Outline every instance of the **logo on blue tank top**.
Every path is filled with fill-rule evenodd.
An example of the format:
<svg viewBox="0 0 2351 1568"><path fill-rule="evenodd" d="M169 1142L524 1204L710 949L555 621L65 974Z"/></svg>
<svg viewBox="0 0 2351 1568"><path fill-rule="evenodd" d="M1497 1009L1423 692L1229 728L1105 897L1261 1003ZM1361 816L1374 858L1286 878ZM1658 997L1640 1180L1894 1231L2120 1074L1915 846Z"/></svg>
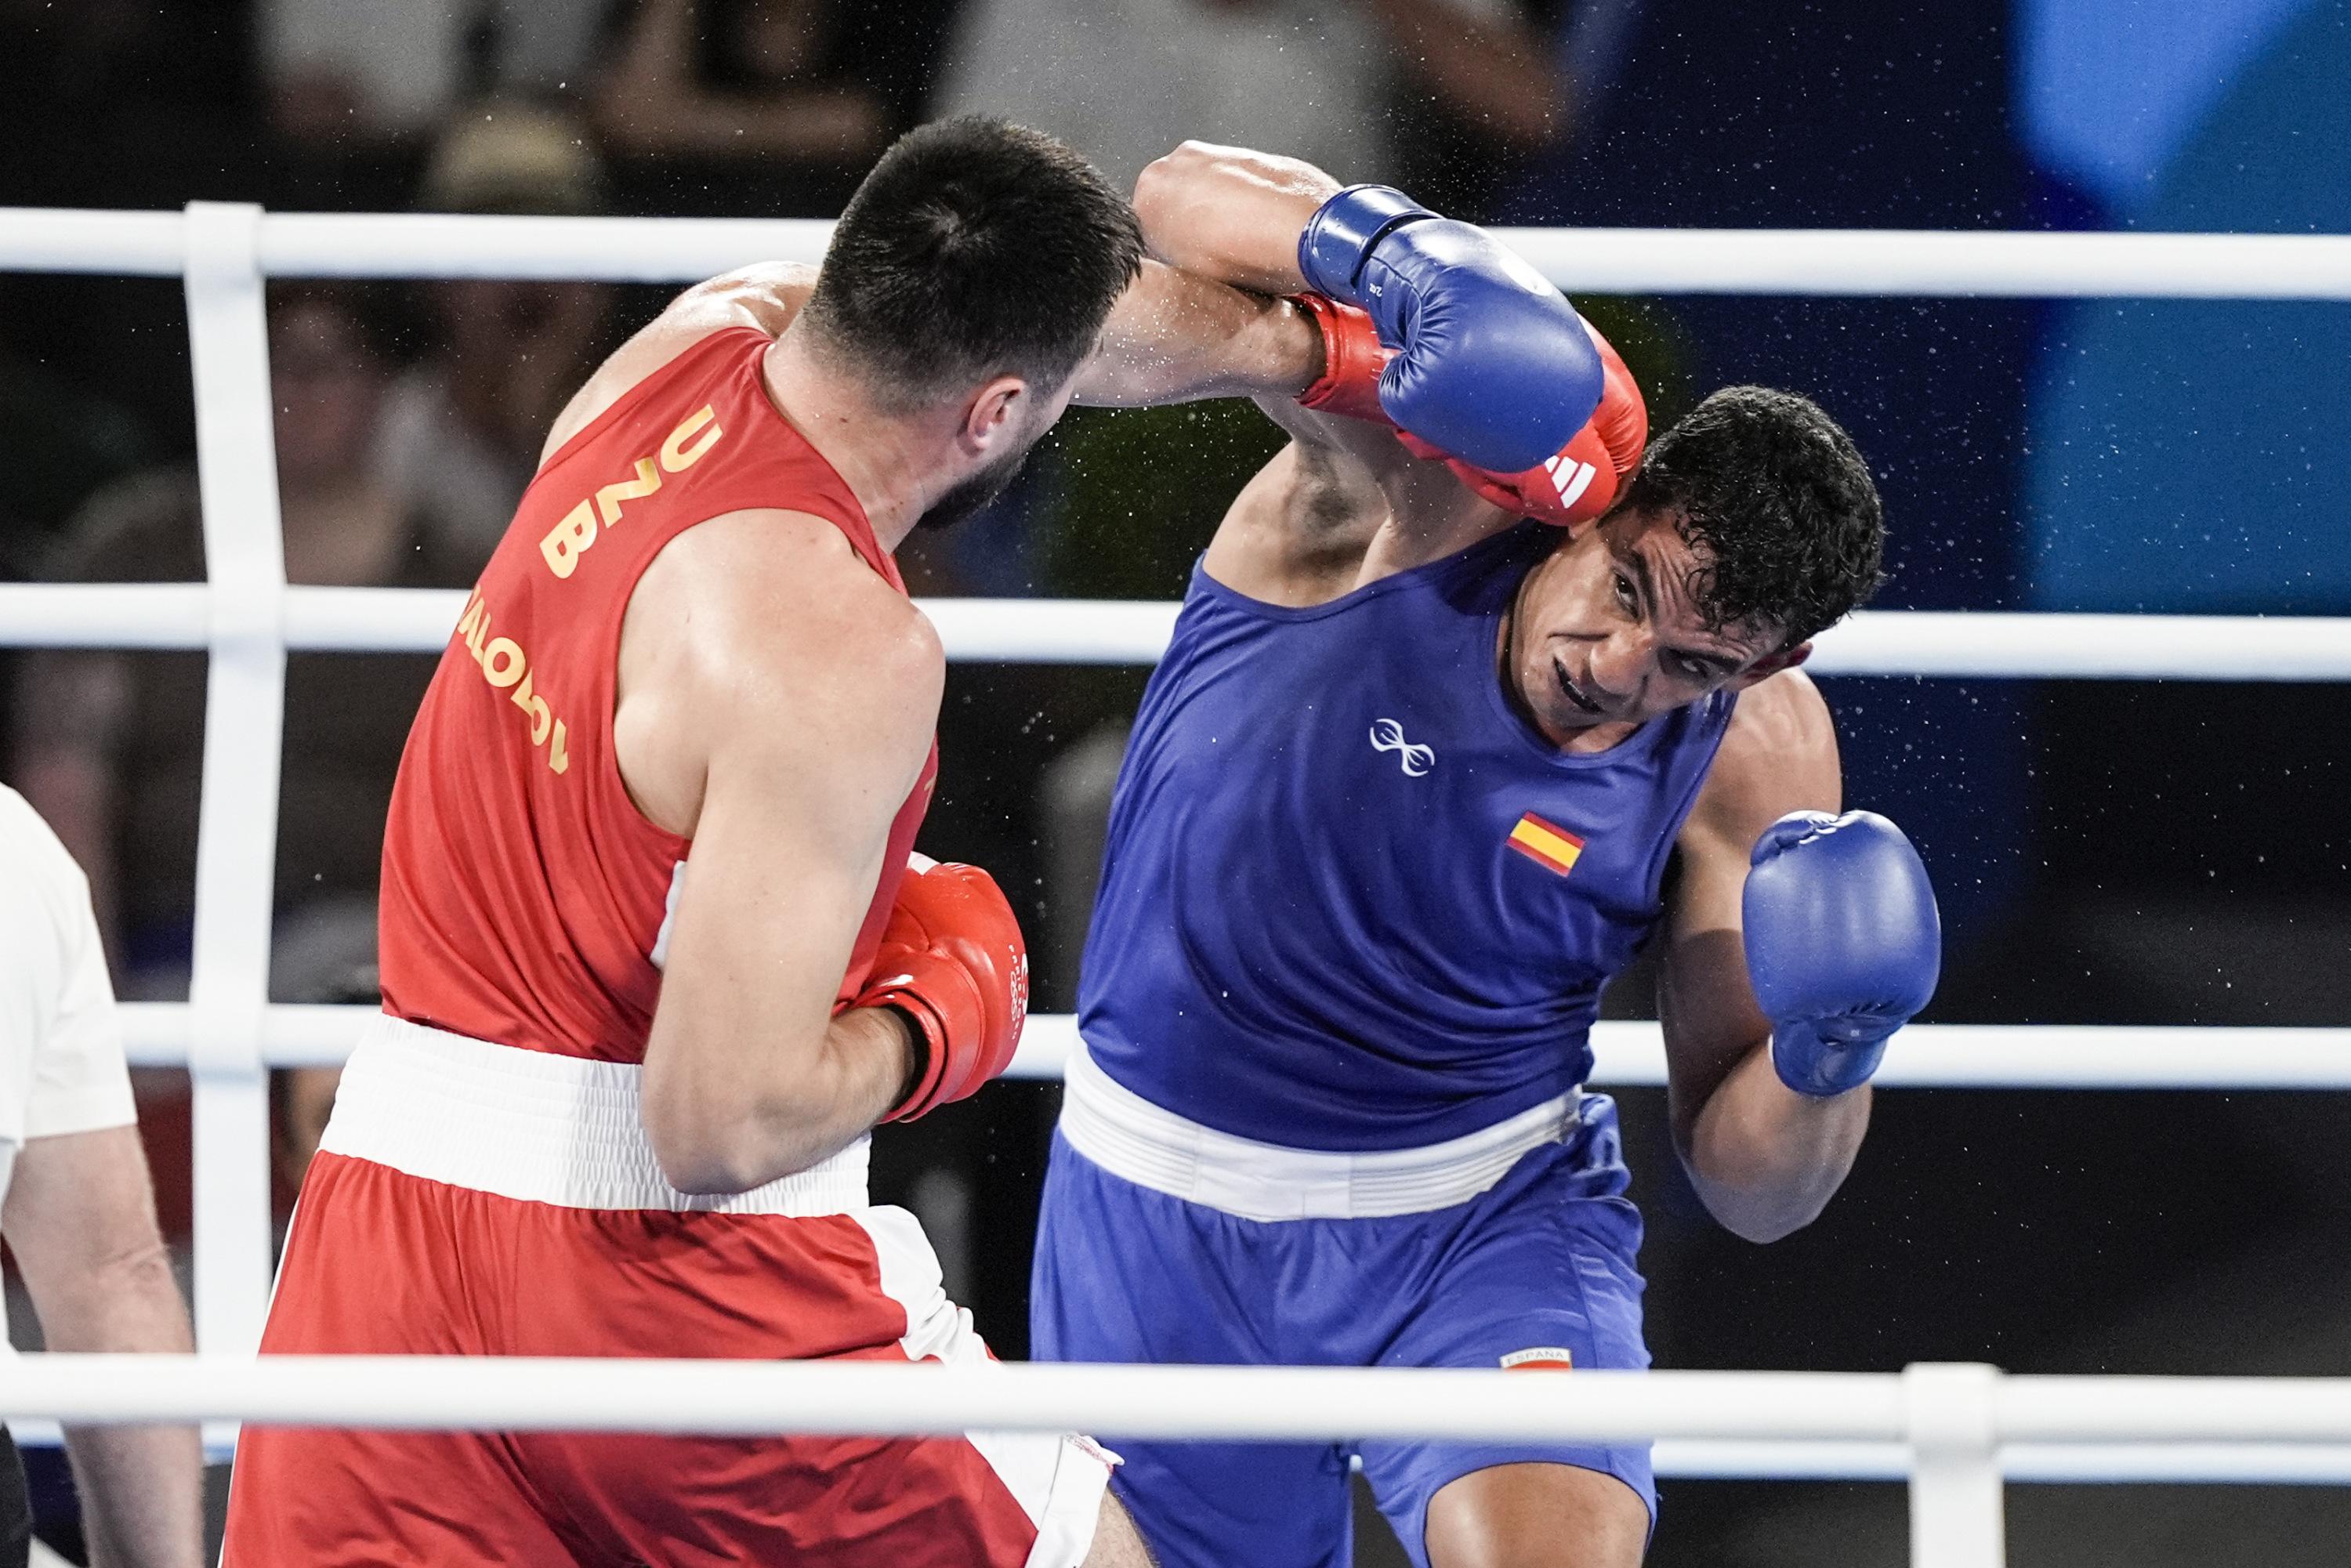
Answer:
<svg viewBox="0 0 2351 1568"><path fill-rule="evenodd" d="M1370 741L1375 751L1398 753L1401 769L1408 777L1417 778L1426 775L1436 763L1436 754L1430 747L1407 742L1401 726L1393 718L1382 717L1375 720L1370 730Z"/></svg>
<svg viewBox="0 0 2351 1568"><path fill-rule="evenodd" d="M1502 615L1519 582L1561 536L1531 524L1320 605L1288 608L1249 599L1196 570L1169 649L1148 687L1120 774L1081 979L1080 1028L1091 1056L1112 1079L1156 1105L1219 1131L1290 1147L1357 1151L1424 1146L1479 1130L1577 1087L1591 1066L1586 1034L1606 982L1629 964L1660 915L1664 871L1736 699L1721 692L1654 719L1605 752L1564 754L1510 705L1496 653Z"/></svg>

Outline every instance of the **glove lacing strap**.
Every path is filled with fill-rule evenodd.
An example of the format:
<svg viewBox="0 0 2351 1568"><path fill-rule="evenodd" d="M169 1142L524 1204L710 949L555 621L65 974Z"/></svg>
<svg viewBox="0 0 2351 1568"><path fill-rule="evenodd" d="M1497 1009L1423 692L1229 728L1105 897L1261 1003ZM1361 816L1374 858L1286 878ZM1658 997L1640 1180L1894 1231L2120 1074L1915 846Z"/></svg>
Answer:
<svg viewBox="0 0 2351 1568"><path fill-rule="evenodd" d="M1301 275L1310 285L1325 293L1340 292L1327 287L1314 259L1324 241L1336 240L1354 250L1345 282L1345 293L1354 294L1376 246L1396 229L1413 222L1438 216L1395 187L1373 183L1348 185L1326 200L1311 217L1299 238L1298 257ZM1339 231L1344 216L1353 216L1353 207L1389 208L1369 232L1361 235Z"/></svg>
<svg viewBox="0 0 2351 1568"><path fill-rule="evenodd" d="M909 1061L907 1072L883 1121L892 1121L921 1114L918 1105L926 1109L945 1073L942 1053L935 1049L924 1019L904 1000L894 998L877 1005L898 1018L904 1027L909 1041Z"/></svg>

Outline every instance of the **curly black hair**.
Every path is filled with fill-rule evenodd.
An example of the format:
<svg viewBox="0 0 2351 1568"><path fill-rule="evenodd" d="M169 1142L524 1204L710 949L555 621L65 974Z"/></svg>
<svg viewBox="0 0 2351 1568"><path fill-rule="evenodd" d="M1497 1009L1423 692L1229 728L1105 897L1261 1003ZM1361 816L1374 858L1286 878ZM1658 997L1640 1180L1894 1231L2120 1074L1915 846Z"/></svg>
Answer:
<svg viewBox="0 0 2351 1568"><path fill-rule="evenodd" d="M1812 637L1870 598L1881 582L1885 530L1881 503L1866 465L1844 431L1819 405L1798 394L1755 386L1733 386L1716 391L1650 444L1623 504L1627 508L1667 513L1701 559L1687 586L1709 630L1745 626L1778 628L1788 648Z"/></svg>

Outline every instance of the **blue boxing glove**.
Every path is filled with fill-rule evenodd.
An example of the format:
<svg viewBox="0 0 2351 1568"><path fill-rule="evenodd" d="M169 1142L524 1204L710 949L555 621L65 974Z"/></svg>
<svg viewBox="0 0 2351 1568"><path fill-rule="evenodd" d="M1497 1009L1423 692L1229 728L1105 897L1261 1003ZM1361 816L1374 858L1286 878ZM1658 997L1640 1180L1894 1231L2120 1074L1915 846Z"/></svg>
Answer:
<svg viewBox="0 0 2351 1568"><path fill-rule="evenodd" d="M1780 1079L1797 1093L1828 1098L1857 1087L1876 1072L1887 1039L1923 1007L1933 993L1939 973L1940 933L1936 902L1924 866L1906 836L1891 821L1874 813L1802 811L1782 817L1767 829L1753 849L1743 896L1744 943L1750 977L1763 1012L1772 1022L1771 1054Z"/></svg>
<svg viewBox="0 0 2351 1568"><path fill-rule="evenodd" d="M1397 351L1380 380L1380 405L1399 427L1474 466L1499 474L1519 474L1554 455L1589 420L1603 395L1604 371L1601 358L1570 303L1525 261L1473 225L1441 218L1389 186L1356 185L1340 191L1317 210L1300 236L1297 259L1308 285L1322 295L1367 309L1382 343Z"/></svg>

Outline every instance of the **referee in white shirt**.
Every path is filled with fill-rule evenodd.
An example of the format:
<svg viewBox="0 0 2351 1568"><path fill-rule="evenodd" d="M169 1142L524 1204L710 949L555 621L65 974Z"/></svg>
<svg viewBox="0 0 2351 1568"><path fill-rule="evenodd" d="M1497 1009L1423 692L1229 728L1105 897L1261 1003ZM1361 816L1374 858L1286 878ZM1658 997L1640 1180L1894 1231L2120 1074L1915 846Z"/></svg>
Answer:
<svg viewBox="0 0 2351 1568"><path fill-rule="evenodd" d="M189 1318L155 1220L152 1191L140 1139L111 990L85 878L55 835L16 792L0 786L0 1233L13 1251L50 1350L82 1352L187 1352L192 1346ZM109 1568L197 1568L202 1555L201 1454L197 1432L189 1427L104 1427L75 1430L67 1437L94 1563ZM26 1563L29 1534L23 1479L14 1448L0 1436L0 1568ZM0 1359L11 1354L0 1331Z"/></svg>

